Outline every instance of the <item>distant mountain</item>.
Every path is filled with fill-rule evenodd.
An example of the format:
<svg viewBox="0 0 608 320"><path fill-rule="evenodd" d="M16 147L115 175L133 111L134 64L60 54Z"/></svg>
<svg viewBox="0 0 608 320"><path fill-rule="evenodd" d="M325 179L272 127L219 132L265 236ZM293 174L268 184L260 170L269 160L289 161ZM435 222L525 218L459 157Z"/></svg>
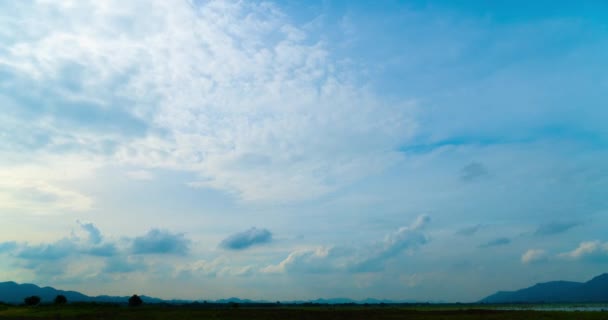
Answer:
<svg viewBox="0 0 608 320"><path fill-rule="evenodd" d="M577 302L608 302L608 273L604 273L584 283L564 281L555 281L543 283L539 283L531 287L515 291L500 291L481 300L480 303L539 303L543 302L548 303Z"/></svg>
<svg viewBox="0 0 608 320"><path fill-rule="evenodd" d="M32 284L18 284L11 281L9 282L0 282L0 302L16 304L23 303L24 298L35 295L41 297L42 303L52 303L57 295L63 295L67 297L68 302L87 302L110 303L127 303L129 296L110 296L106 295L96 296L88 296L79 292L61 290L50 287L42 287ZM407 301L383 300L368 298L364 300L355 300L347 298L332 298L328 299L305 300L299 301L281 301L281 303L290 304L301 304L305 303L326 304L362 304L366 303L371 304L377 304L384 303L388 304L399 303L411 303L414 301ZM228 299L210 300L206 302L219 304L238 303L240 304L273 303L268 301L243 299L233 297ZM189 303L194 302L191 300L165 300L143 295L139 295L145 303Z"/></svg>
<svg viewBox="0 0 608 320"><path fill-rule="evenodd" d="M113 296L101 296L91 297L75 291L70 291L60 290L50 287L42 287L32 284L20 284L11 281L7 282L0 282L0 302L13 303L22 303L24 298L26 297L35 295L41 297L42 303L52 303L57 295L64 295L69 302L96 302L119 303L126 303L129 297ZM164 300L143 295L141 297L144 302L149 303L154 303L165 302Z"/></svg>

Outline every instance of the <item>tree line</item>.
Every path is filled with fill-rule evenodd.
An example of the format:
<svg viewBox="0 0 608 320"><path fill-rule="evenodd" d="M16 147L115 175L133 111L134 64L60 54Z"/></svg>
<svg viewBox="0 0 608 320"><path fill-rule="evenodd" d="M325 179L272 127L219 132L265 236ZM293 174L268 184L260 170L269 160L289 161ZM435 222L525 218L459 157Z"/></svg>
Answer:
<svg viewBox="0 0 608 320"><path fill-rule="evenodd" d="M41 304L42 300L40 296L33 295L28 297L24 298L24 304L27 306L36 306ZM143 304L143 300L137 294L133 294L128 300L128 306L139 306ZM68 303L68 300L66 296L60 294L55 297L52 304L59 305L63 305Z"/></svg>

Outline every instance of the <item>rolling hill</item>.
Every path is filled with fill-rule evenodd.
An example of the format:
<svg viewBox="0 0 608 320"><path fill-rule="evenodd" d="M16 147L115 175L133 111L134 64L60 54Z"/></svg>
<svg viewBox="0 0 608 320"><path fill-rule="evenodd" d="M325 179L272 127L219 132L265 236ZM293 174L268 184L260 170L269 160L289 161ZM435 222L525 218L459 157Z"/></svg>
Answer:
<svg viewBox="0 0 608 320"><path fill-rule="evenodd" d="M22 303L24 298L26 297L35 295L40 297L43 303L51 303L57 295L65 295L69 302L101 302L126 303L129 297L111 296L99 296L91 297L75 291L70 291L60 290L50 287L42 287L32 284L20 284L10 281L8 282L0 282L0 302L11 303L15 304ZM141 296L142 300L147 303L163 302L163 300L161 299L145 296Z"/></svg>
<svg viewBox="0 0 608 320"><path fill-rule="evenodd" d="M578 303L587 302L608 302L608 273L604 273L584 283L564 281L555 281L543 283L539 283L531 287L515 291L500 291L485 298L480 301L482 303L557 303L574 302Z"/></svg>

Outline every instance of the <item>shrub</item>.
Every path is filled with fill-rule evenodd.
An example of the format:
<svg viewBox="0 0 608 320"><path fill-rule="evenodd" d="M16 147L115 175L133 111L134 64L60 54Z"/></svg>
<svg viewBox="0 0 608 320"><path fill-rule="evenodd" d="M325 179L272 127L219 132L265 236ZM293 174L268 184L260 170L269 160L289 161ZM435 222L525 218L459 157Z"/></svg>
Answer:
<svg viewBox="0 0 608 320"><path fill-rule="evenodd" d="M58 305L62 305L67 303L67 298L63 295L57 295L54 300L54 304Z"/></svg>
<svg viewBox="0 0 608 320"><path fill-rule="evenodd" d="M143 304L143 300L137 295L135 294L129 298L128 302L129 306L139 306Z"/></svg>
<svg viewBox="0 0 608 320"><path fill-rule="evenodd" d="M38 296L28 296L30 297L26 297L24 300L25 305L30 306L35 306L39 304L40 304L41 300L42 299Z"/></svg>

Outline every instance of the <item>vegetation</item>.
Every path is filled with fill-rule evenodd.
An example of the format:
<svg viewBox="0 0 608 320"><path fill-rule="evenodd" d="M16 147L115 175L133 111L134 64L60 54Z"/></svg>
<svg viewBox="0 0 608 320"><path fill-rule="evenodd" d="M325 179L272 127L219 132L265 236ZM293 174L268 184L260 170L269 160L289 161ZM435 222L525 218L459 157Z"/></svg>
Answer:
<svg viewBox="0 0 608 320"><path fill-rule="evenodd" d="M608 312L579 312L533 311L529 310L515 311L484 309L476 309L480 306L454 305L450 306L432 305L399 306L387 305L383 306L377 305L314 305L306 306L269 303L263 307L241 304L239 308L234 308L229 304L202 303L179 305L157 304L149 304L136 308L129 308L125 305L85 303L72 303L61 307L53 304L41 305L36 308L29 308L22 306L8 306L0 309L0 319L4 320L15 319L31 320L54 319L70 320L117 319L133 320L138 319L225 319L229 320L248 319L254 320L271 319L304 319L308 320L355 319L404 319L413 320L458 319L462 320L475 319L503 320L510 319L553 319L557 320L566 319L607 319Z"/></svg>
<svg viewBox="0 0 608 320"><path fill-rule="evenodd" d="M132 307L139 306L143 304L143 301L138 295L134 294L134 295L130 297L128 301L128 305Z"/></svg>
<svg viewBox="0 0 608 320"><path fill-rule="evenodd" d="M57 295L54 300L54 304L57 305L62 305L67 303L67 298L63 295Z"/></svg>
<svg viewBox="0 0 608 320"><path fill-rule="evenodd" d="M35 306L40 304L41 300L42 299L38 296L30 296L25 298L24 299L24 304L27 306Z"/></svg>

